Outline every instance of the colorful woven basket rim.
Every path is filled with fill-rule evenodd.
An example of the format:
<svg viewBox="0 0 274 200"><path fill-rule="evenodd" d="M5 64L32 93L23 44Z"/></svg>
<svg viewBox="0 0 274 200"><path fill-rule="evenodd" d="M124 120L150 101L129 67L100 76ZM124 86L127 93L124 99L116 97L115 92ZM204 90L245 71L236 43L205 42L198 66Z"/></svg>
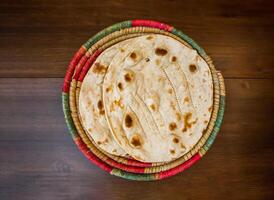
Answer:
<svg viewBox="0 0 274 200"><path fill-rule="evenodd" d="M183 40L188 42L193 48L197 50L200 55L204 58L208 59L209 57L205 54L204 50L197 45L194 41L187 36L181 32L170 26L165 24L153 21L141 20L134 20L132 21L128 21L116 24L105 29L97 34L81 47L79 51L75 55L70 64L65 77L63 88L63 108L67 124L70 132L75 142L83 153L94 163L103 169L112 174L125 178L137 180L156 180L168 177L174 175L187 168L202 157L212 144L219 130L222 121L224 110L225 90L223 80L221 74L217 72L218 79L220 84L220 93L219 110L215 125L212 132L210 136L203 147L201 147L201 150L186 161L183 164L169 170L156 173L148 174L135 174L138 173L144 173L141 171L136 171L136 173L130 173L120 169L115 168L111 166L102 160L96 157L90 150L86 144L79 135L74 125L72 118L69 104L70 100L68 95L70 91L71 85L71 77L77 75L80 80L82 81L86 72L89 68L88 67L96 58L100 53L100 51L95 51L88 60L86 57L84 60L85 65L83 69L84 71L83 75L77 74L77 67L79 62L83 61L83 56L88 53L88 49L92 47L97 42L103 38L116 31L132 27L147 27L156 28L160 30L167 31L179 37Z"/></svg>
<svg viewBox="0 0 274 200"><path fill-rule="evenodd" d="M102 153L107 154L104 152L99 152L97 148L93 148L97 146L91 142L94 139L89 139L89 135L85 133L84 129L81 129L81 119L77 112L78 109L77 106L79 102L77 95L80 93L81 81L78 81L76 77L80 77L78 76L89 69L83 71L81 65L78 65L75 73L74 73L70 88L70 99L71 97L70 104L71 110L74 110L74 113L72 113L72 117L75 124L76 124L76 128L80 135L80 136L94 154L102 160L114 167L125 170L126 171L138 173L154 173L167 170L174 167L178 166L184 162L200 150L196 147L201 147L205 141L208 139L210 131L208 131L208 135L206 132L200 140L193 148L194 149L178 159L169 163L142 163L135 161L123 158L118 158L109 154L103 156ZM90 54L94 54L92 52L88 51L93 48L93 46L100 46L99 43L103 40L105 43L106 38L114 34L117 36L120 32L124 33L128 33L126 36L130 36L134 34L128 34L132 32L139 31L146 31L148 30L144 26L140 29L133 28L131 29L123 29L123 31L119 31L110 34L93 45L92 46L89 50L87 50ZM219 87L216 87L218 81L214 80L215 84L215 88L217 95L215 93L215 101L219 103ZM213 66L211 70L213 73L213 78L216 79L216 72ZM220 107L214 103L213 112L217 112L216 107ZM213 124L216 119L212 120L211 118L210 123ZM148 31L156 31L150 28ZM209 58L208 63L209 61L209 65L212 65ZM166 32L161 32L161 34L167 34ZM100 49L101 53L105 48ZM104 47L108 43L102 44ZM134 167L129 167L128 165L136 166ZM98 50L95 49L94 52L96 53ZM90 62L88 66L93 65ZM113 40L117 41L117 37ZM75 93L75 85L77 85L76 89ZM76 101L76 105L72 104ZM147 167L144 169L139 167ZM170 36L175 37L172 35L168 34ZM78 62L81 63L81 60ZM77 80L77 84L75 82ZM108 157L107 159L104 157Z"/></svg>

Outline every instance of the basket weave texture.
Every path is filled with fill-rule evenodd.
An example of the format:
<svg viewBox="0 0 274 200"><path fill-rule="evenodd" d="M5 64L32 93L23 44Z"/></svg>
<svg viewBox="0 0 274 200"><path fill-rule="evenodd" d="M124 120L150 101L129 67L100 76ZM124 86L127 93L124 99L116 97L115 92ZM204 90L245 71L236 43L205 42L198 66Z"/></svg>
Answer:
<svg viewBox="0 0 274 200"><path fill-rule="evenodd" d="M128 179L144 181L159 180L172 176L181 172L188 168L201 158L209 149L214 141L221 125L224 113L225 101L225 90L223 77L220 72L216 70L210 58L201 47L189 37L180 31L169 25L154 21L146 20L133 20L115 24L101 31L87 41L78 51L74 56L69 65L65 76L62 91L62 102L65 119L70 133L75 143L87 158L102 169L113 175ZM188 153L177 159L168 163L145 163L122 157L115 156L102 151L95 146L93 141L85 131L81 123L78 113L79 94L82 82L86 74L98 56L107 48L117 43L127 39L150 33L166 35L175 39L191 48L195 49L198 53L208 64L210 68L213 80L214 94L212 115L206 131L196 145Z"/></svg>

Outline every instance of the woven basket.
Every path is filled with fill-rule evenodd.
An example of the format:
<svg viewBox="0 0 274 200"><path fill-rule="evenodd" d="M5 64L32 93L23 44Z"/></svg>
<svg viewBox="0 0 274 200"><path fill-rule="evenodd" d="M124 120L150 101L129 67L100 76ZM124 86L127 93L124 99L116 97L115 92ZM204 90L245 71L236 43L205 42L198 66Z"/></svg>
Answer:
<svg viewBox="0 0 274 200"><path fill-rule="evenodd" d="M225 100L225 90L223 78L220 72L215 69L209 56L207 56L204 50L200 47L190 38L181 32L170 26L159 22L144 20L135 20L118 23L103 30L87 41L77 52L70 63L64 80L62 96L64 113L66 122L73 139L81 151L85 154L88 159L103 169L111 174L121 177L134 180L158 180L172 176L188 168L202 157L208 150L212 144L220 128L224 112ZM175 39L191 48L195 49L199 54L208 64L210 68L213 80L214 92L213 109L210 121L206 130L202 137L194 147L188 153L177 159L168 163L144 163L131 159L111 155L97 148L93 141L85 131L81 123L78 112L78 108L79 94L82 82L86 74L96 59L104 50L113 45L124 40L142 35L149 34L149 33L160 34L169 36Z"/></svg>

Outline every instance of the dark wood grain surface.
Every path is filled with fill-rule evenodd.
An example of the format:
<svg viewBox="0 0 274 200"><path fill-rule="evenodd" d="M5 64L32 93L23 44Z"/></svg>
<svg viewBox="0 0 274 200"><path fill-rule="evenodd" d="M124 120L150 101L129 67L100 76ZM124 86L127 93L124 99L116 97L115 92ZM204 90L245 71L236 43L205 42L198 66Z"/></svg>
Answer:
<svg viewBox="0 0 274 200"><path fill-rule="evenodd" d="M162 1L67 1L63 0L17 1L0 1L0 200L19 199L64 199L68 200L73 199L146 199L150 200L159 199L274 199L274 119L273 115L274 107L274 2L261 0L239 1L214 0L204 1L182 1L178 0ZM78 150L68 133L63 116L61 102L61 86L66 67L74 53L87 39L103 28L117 22L137 18L152 19L168 23L183 31L194 39L211 55L217 68L224 74L227 91L227 104L222 128L212 148L204 158L185 172L163 181L153 182L138 182L125 180L109 175L88 161Z"/></svg>

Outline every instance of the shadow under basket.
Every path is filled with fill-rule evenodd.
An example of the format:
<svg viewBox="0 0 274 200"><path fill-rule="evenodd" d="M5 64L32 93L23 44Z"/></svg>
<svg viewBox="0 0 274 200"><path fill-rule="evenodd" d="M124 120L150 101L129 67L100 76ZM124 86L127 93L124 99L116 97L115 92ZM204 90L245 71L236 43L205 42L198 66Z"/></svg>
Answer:
<svg viewBox="0 0 274 200"><path fill-rule="evenodd" d="M74 141L85 156L92 162L109 173L127 179L143 181L160 180L174 175L183 171L188 168L201 158L208 151L215 139L221 125L224 113L225 101L225 90L223 77L220 72L216 70L210 58L201 47L190 38L180 31L169 25L154 21L144 20L133 20L115 24L101 31L87 41L78 51L74 56L69 65L64 80L62 94L62 102L65 119L70 133ZM197 51L200 56L206 61L211 71L213 82L213 107L210 120L206 130L202 137L190 151L181 157L168 163L145 163L132 159L112 155L97 148L93 141L85 131L81 123L78 113L79 94L82 82L88 71L96 59L104 50L117 43L127 39L136 37L147 34L162 34L173 38L187 46Z"/></svg>

